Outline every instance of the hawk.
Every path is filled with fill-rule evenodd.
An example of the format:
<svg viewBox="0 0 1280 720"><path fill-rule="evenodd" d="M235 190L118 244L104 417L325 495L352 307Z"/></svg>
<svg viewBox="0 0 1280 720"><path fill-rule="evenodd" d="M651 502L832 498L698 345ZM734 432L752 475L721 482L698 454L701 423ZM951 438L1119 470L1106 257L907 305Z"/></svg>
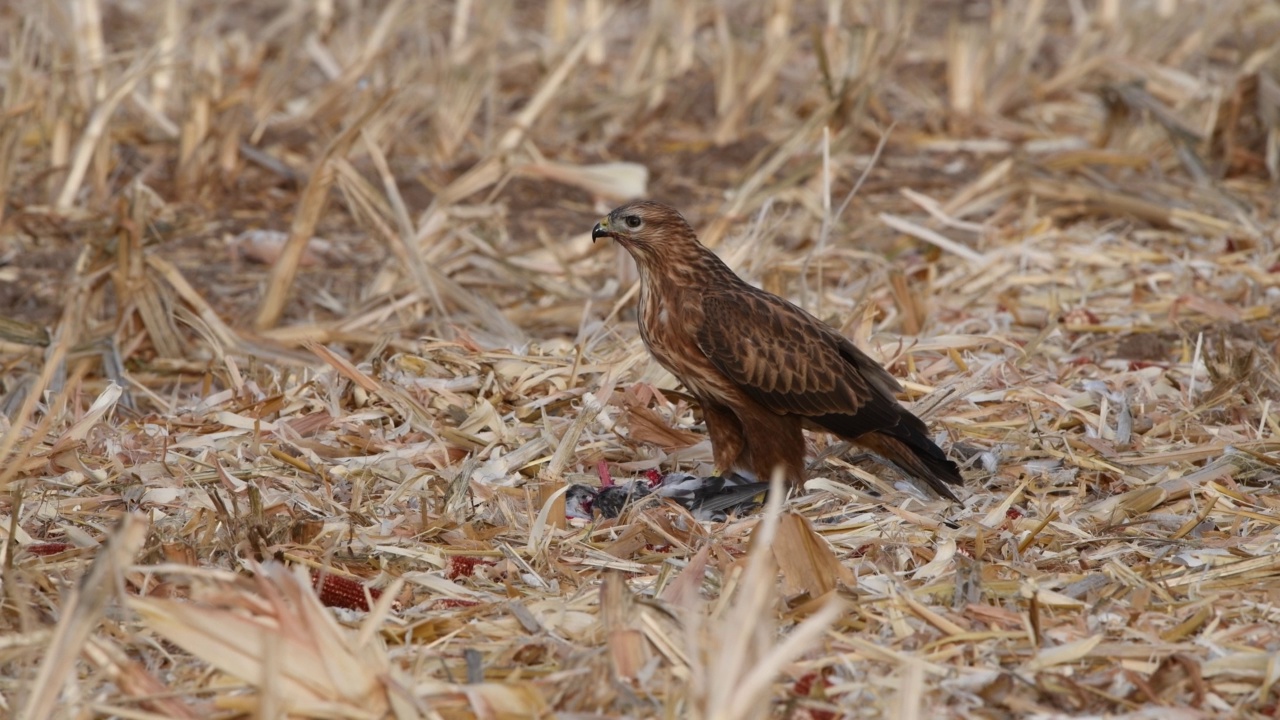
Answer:
<svg viewBox="0 0 1280 720"><path fill-rule="evenodd" d="M789 486L797 487L805 481L805 444L802 428L824 430L870 451L950 500L957 500L949 486L963 483L957 467L929 437L925 424L895 399L902 388L893 376L833 328L786 300L745 282L699 241L689 223L674 208L652 201L635 201L617 208L595 225L591 237L614 239L635 259L641 279L639 329L644 343L658 362L680 380L701 405L718 473L743 472L765 481L779 466Z"/></svg>

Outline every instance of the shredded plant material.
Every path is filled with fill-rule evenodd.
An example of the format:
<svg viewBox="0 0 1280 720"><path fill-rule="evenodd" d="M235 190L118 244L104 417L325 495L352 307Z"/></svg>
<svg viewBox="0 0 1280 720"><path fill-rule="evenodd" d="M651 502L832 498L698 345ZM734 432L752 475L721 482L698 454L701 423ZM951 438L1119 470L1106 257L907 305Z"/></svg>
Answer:
<svg viewBox="0 0 1280 720"><path fill-rule="evenodd" d="M1280 616L1280 6L1269 0L756 3L743 0L366 2L17 0L0 5L0 577L0 716L221 718L792 717L1275 717ZM713 474L701 408L646 352L636 330L637 270L621 248L591 241L592 224L615 205L641 196L675 205L734 272L828 322L903 382L903 400L964 473L958 504L920 495L906 479L826 436L809 435L805 486L703 522L678 502L641 498L611 517L565 518L569 490Z"/></svg>

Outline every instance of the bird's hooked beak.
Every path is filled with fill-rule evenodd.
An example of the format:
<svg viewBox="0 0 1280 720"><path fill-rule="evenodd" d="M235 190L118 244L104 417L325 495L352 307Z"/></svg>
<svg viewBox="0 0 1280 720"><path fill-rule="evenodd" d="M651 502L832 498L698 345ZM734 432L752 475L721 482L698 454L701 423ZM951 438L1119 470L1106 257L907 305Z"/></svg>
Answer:
<svg viewBox="0 0 1280 720"><path fill-rule="evenodd" d="M604 238L613 238L614 235L609 226L609 217L605 216L593 227L592 236L593 244L597 239Z"/></svg>

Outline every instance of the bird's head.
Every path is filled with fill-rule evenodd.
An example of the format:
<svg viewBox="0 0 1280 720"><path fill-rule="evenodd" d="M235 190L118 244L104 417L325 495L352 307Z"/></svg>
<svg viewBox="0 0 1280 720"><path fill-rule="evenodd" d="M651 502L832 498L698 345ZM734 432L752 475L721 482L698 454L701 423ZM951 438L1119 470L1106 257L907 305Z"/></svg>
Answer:
<svg viewBox="0 0 1280 720"><path fill-rule="evenodd" d="M593 519L594 506L598 491L589 486L581 484L572 484L568 488L564 498L566 517L589 520Z"/></svg>
<svg viewBox="0 0 1280 720"><path fill-rule="evenodd" d="M642 200L623 205L615 209L597 223L592 232L593 241L600 238L612 238L625 248L641 263L698 245L695 234L689 224L678 211L666 205L652 201Z"/></svg>

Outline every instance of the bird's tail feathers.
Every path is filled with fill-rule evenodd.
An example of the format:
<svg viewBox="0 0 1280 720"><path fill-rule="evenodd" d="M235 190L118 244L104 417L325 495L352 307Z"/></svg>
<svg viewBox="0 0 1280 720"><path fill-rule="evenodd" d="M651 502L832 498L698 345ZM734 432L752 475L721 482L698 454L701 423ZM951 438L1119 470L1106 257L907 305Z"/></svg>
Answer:
<svg viewBox="0 0 1280 720"><path fill-rule="evenodd" d="M919 429L912 427L907 423L902 423L891 431L892 435L882 432L870 432L856 438L854 443L880 456L904 472L924 482L939 495L954 501L959 501L948 485L961 485L963 480L955 463L948 459L943 451Z"/></svg>

